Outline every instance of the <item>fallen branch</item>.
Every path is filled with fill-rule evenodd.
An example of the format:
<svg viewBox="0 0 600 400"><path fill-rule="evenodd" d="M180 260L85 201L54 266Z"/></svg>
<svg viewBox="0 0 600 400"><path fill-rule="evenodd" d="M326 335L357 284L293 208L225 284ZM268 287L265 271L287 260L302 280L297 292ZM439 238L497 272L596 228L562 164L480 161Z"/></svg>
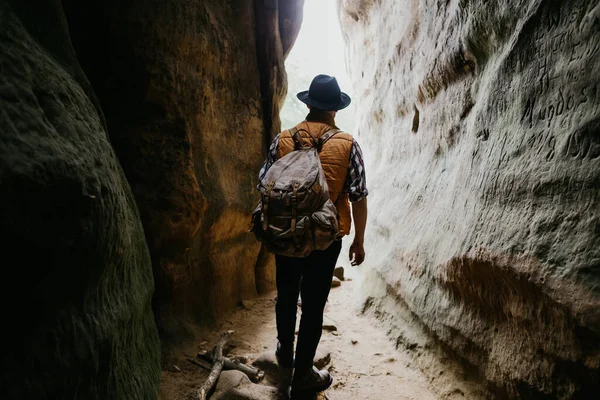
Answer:
<svg viewBox="0 0 600 400"><path fill-rule="evenodd" d="M209 371L212 371L212 364L200 359L187 358L187 360L191 363L196 365Z"/></svg>
<svg viewBox="0 0 600 400"><path fill-rule="evenodd" d="M225 370L237 370L242 372L248 376L254 383L258 382L264 378L264 372L259 369L249 366L238 361L233 360L226 357L223 357L224 362L223 366ZM211 363L216 362L212 356L213 352L206 352L204 353L198 353L198 358L203 359Z"/></svg>
<svg viewBox="0 0 600 400"><path fill-rule="evenodd" d="M198 391L198 398L201 400L206 400L209 392L210 392L216 383L219 377L224 365L223 349L231 337L233 331L229 331L224 333L215 348L214 355L214 364L211 372L208 378L201 388Z"/></svg>

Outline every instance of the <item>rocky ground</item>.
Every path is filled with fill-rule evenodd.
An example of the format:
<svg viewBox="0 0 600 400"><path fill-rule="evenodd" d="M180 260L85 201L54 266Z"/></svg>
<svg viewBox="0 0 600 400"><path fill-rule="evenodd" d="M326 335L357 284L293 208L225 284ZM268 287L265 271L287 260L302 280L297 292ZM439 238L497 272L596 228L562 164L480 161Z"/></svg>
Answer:
<svg viewBox="0 0 600 400"><path fill-rule="evenodd" d="M335 280L325 312L323 335L315 362L319 367L328 369L334 378L332 387L314 399L411 399L415 400L477 398L477 388L463 382L448 368L430 363L426 375L416 365L423 365L423 360L416 362L415 358L432 357L421 351L403 346L397 349L394 342L387 336L382 324L370 314L363 313L356 279L348 278L343 281ZM236 371L222 372L212 399L277 399L274 349L276 342L276 331L274 309L275 293L271 295L245 302L213 331L201 333L197 342L178 352L174 352L171 358L164 360L163 365L160 400L192 399L195 392L207 378L208 371L190 363L186 358L195 356L198 351L209 349L218 341L220 332L234 330L233 338L225 352L228 357L238 357L265 370L265 378L257 384L252 383L243 373Z"/></svg>

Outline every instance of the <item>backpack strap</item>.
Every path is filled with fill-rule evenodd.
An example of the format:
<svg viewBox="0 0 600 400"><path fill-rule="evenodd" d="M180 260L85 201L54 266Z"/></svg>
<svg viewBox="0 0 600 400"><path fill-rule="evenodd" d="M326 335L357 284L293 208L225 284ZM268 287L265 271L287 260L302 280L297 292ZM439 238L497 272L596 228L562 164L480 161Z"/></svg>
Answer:
<svg viewBox="0 0 600 400"><path fill-rule="evenodd" d="M293 187L293 191L291 197L291 212L292 216L291 223L291 233L294 235L296 231L297 215L297 197L298 191L300 184L297 182L295 182Z"/></svg>
<svg viewBox="0 0 600 400"><path fill-rule="evenodd" d="M332 128L319 137L317 138L313 137L308 131L304 130L310 137L313 143L312 147L316 148L318 152L320 152L324 144L336 134L342 132L342 131L336 128ZM292 127L289 131L291 135L294 142L294 150L297 150L305 148L309 148L312 146L305 147L302 142L300 131L297 127Z"/></svg>
<svg viewBox="0 0 600 400"><path fill-rule="evenodd" d="M320 152L325 143L329 140L335 135L341 132L343 132L342 131L336 128L334 128L326 132L318 138L317 142L315 147L317 148L318 152Z"/></svg>
<svg viewBox="0 0 600 400"><path fill-rule="evenodd" d="M291 135L294 142L294 149L297 150L303 147L302 146L301 136L297 127L292 127L289 131Z"/></svg>
<svg viewBox="0 0 600 400"><path fill-rule="evenodd" d="M268 229L268 216L269 216L268 212L271 193L275 184L275 181L273 181L268 184L265 192L263 193L262 198L262 202L263 224L263 230L266 232Z"/></svg>

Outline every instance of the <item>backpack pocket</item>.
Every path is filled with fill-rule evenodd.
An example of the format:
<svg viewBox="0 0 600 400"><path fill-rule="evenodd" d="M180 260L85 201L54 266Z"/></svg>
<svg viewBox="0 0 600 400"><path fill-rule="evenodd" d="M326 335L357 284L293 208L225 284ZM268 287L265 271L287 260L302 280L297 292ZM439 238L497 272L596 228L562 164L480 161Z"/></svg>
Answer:
<svg viewBox="0 0 600 400"><path fill-rule="evenodd" d="M290 217L275 217L276 220L279 219L282 221L273 221L276 223L269 224L269 231L270 239L266 243L268 249L277 254L290 257L306 257L312 250L310 237L311 233L311 220L308 216L303 216L297 220L295 231L293 233L290 228Z"/></svg>
<svg viewBox="0 0 600 400"><path fill-rule="evenodd" d="M265 233L263 229L263 222L262 203L263 202L259 201L253 212L251 217L250 230L255 236L258 241L263 242L265 238Z"/></svg>
<svg viewBox="0 0 600 400"><path fill-rule="evenodd" d="M326 250L336 238L339 232L338 229L337 210L331 200L327 200L321 209L315 212L311 215L312 229L312 242L315 250Z"/></svg>

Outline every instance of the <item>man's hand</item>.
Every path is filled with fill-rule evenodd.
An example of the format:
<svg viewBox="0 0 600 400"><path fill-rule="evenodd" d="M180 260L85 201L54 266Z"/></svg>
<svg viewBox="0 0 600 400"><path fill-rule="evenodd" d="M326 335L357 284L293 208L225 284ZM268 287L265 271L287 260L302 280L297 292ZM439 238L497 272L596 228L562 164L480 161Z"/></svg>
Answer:
<svg viewBox="0 0 600 400"><path fill-rule="evenodd" d="M361 265L365 258L365 253L364 248L362 243L357 241L355 239L350 247L349 253L349 257L352 266L356 266Z"/></svg>
<svg viewBox="0 0 600 400"><path fill-rule="evenodd" d="M349 252L349 256L352 266L360 265L365 260L365 253L363 245L364 241L364 237L367 219L367 198L365 197L358 201L352 203L352 211L355 228L355 236Z"/></svg>

